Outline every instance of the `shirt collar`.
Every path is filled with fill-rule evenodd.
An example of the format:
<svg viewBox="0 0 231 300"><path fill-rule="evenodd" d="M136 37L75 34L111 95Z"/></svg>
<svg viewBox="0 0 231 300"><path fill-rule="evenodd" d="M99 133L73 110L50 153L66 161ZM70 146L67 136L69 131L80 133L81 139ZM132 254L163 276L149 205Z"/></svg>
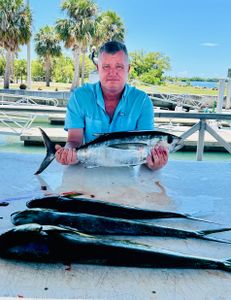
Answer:
<svg viewBox="0 0 231 300"><path fill-rule="evenodd" d="M97 104L104 109L105 109L104 99L103 96L100 82L98 81L96 85L96 92L97 100ZM121 99L123 99L127 96L128 92L128 84L125 84L124 92L123 93Z"/></svg>

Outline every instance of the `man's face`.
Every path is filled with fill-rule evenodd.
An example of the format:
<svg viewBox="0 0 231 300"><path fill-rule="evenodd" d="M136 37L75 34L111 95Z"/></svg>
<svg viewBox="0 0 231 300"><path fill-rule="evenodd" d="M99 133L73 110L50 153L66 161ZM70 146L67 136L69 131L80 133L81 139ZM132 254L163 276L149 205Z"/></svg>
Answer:
<svg viewBox="0 0 231 300"><path fill-rule="evenodd" d="M120 51L114 54L110 54L103 52L99 57L98 63L98 67L97 67L102 88L104 92L113 93L119 93L123 90L128 77L128 74L130 67L128 63L128 59L126 55L125 55L123 51Z"/></svg>

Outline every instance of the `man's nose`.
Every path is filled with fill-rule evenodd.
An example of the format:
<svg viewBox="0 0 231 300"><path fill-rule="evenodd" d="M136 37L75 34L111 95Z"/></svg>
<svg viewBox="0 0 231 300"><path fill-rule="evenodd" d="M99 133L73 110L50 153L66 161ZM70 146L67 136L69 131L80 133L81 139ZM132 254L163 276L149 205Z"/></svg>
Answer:
<svg viewBox="0 0 231 300"><path fill-rule="evenodd" d="M117 73L117 71L116 67L111 67L109 70L109 74L113 74L112 75Z"/></svg>

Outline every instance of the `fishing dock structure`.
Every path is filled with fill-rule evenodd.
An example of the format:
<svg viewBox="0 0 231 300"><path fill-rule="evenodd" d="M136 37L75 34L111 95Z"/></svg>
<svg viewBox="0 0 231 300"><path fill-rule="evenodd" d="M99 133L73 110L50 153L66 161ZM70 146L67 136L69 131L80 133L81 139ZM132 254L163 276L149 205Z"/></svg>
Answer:
<svg viewBox="0 0 231 300"><path fill-rule="evenodd" d="M55 113L65 113L66 109L63 107L58 107L58 100L54 98L38 97L23 95L4 94L0 94L0 124L3 126L0 126L0 134L9 134L20 135L26 130L30 128L35 120L39 117L47 117Z"/></svg>
<svg viewBox="0 0 231 300"><path fill-rule="evenodd" d="M197 150L196 159L199 161L203 159L203 153L205 148L210 148L218 150L224 148L231 154L231 130L227 129L217 129L217 121L231 121L231 113L203 113L160 111L155 111L155 123L157 129L168 131L181 137L183 145L188 148L196 148ZM42 137L38 129L39 128L31 128L22 133L20 137L21 141L23 141L25 145L36 144L42 144ZM65 143L68 134L61 128L44 128L47 133L54 142ZM173 120L178 120L179 124L174 126L172 125L161 126L161 119L172 121ZM64 117L65 116L59 114L56 120L62 122ZM187 126L180 125L183 119ZM55 114L49 119L54 121ZM178 145L180 149L182 145Z"/></svg>
<svg viewBox="0 0 231 300"><path fill-rule="evenodd" d="M196 160L202 160L204 148L209 148L216 149L224 148L231 154L231 130L219 129L211 123L218 123L225 122L230 128L231 120L231 113L228 111L222 113L220 105L220 112L216 113L198 113L197 109L202 106L202 102L199 103L187 101L184 105L194 109L188 112L182 111L172 111L155 109L155 126L160 129L166 130L181 137L185 147L197 148ZM45 117L52 124L63 124L66 111L66 107L58 107L58 100L54 98L50 98L33 96L0 94L0 123L2 123L0 127L0 134L12 134L20 136L20 140L26 145L43 143L42 138L38 128L33 128L34 121L39 117ZM62 144L66 142L67 134L62 128L50 128L45 129L54 141ZM178 98L172 97L167 100L173 102L177 105ZM165 125L167 120L169 125ZM172 126L173 123L178 125Z"/></svg>

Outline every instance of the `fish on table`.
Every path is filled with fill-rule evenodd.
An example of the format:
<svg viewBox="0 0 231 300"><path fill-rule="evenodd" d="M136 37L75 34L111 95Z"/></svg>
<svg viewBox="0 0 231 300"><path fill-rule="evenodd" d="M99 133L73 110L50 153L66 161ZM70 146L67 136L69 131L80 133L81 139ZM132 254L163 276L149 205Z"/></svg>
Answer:
<svg viewBox="0 0 231 300"><path fill-rule="evenodd" d="M157 210L144 209L137 207L130 206L113 203L91 198L91 199L80 197L74 197L74 195L64 196L59 195L55 196L47 196L30 200L26 204L28 208L45 208L52 209L63 212L78 212L103 216L110 217L130 219L149 219L172 218L181 218L212 223L215 223L208 220L202 219L186 214L178 212L165 211Z"/></svg>
<svg viewBox="0 0 231 300"><path fill-rule="evenodd" d="M54 226L34 224L18 225L10 230L0 235L0 257L10 259L17 259L25 261L46 262L60 262L69 263L73 262L91 264L118 266L141 267L157 268L210 269L221 270L231 272L231 260L217 259L195 256L147 246L122 240L114 240L103 237L96 237L83 234L71 229Z"/></svg>
<svg viewBox="0 0 231 300"><path fill-rule="evenodd" d="M83 233L97 235L109 235L150 236L185 238L194 238L207 240L211 241L231 244L231 241L210 237L206 235L219 232L230 231L231 228L222 228L197 231L193 231L180 229L138 221L94 215L79 213L75 213L59 212L51 210L39 209L32 209L12 213L11 220L14 225L21 225L31 223L35 223L43 225L68 226L77 230Z"/></svg>
<svg viewBox="0 0 231 300"><path fill-rule="evenodd" d="M146 159L152 148L158 143L163 142L167 144L170 152L174 151L175 148L179 149L182 139L167 132L156 130L148 130L144 131L132 131L108 133L102 134L94 140L84 144L77 149L79 162L89 167L97 167L101 166L108 167L133 166L146 163ZM40 128L40 129L47 152L45 157L35 174L35 175L39 174L45 170L55 157L55 143L50 140L45 131Z"/></svg>

